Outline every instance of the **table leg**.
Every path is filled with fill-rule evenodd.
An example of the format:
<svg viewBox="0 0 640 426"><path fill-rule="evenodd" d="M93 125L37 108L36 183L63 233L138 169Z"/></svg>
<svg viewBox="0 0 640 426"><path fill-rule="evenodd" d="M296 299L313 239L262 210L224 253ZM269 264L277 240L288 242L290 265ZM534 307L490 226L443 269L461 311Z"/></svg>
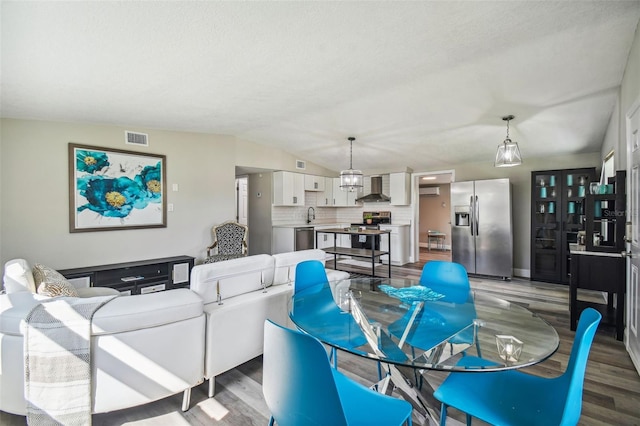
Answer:
<svg viewBox="0 0 640 426"><path fill-rule="evenodd" d="M377 236L374 235L370 240L371 240L371 276L375 277L375 245L376 241L379 241Z"/></svg>
<svg viewBox="0 0 640 426"><path fill-rule="evenodd" d="M388 255L387 253L388 259L388 277L391 278L391 241L390 236L391 238L391 233L389 233L387 234L388 242Z"/></svg>
<svg viewBox="0 0 640 426"><path fill-rule="evenodd" d="M417 383L413 383L411 378L416 376L413 368L403 366L388 364L390 381L393 386L384 386L385 393L390 394L394 386L403 397L403 398L412 404L418 424L425 425L438 425L440 416L440 405L433 395L434 390L428 382L422 385L419 390ZM362 330L370 346L377 355L386 356L382 350L379 343L382 337L380 327L375 328L367 318L356 298L350 292L349 296L350 304L350 312L356 322Z"/></svg>

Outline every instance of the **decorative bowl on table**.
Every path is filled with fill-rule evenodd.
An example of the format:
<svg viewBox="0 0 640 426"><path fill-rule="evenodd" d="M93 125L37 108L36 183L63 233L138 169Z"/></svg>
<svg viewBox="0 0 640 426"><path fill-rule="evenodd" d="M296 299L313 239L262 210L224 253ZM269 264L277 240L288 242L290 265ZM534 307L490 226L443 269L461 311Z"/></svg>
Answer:
<svg viewBox="0 0 640 426"><path fill-rule="evenodd" d="M390 296L398 299L404 303L411 304L414 302L427 301L434 301L445 297L445 295L434 291L427 287L419 285L409 287L397 288L384 284L379 286L380 290Z"/></svg>

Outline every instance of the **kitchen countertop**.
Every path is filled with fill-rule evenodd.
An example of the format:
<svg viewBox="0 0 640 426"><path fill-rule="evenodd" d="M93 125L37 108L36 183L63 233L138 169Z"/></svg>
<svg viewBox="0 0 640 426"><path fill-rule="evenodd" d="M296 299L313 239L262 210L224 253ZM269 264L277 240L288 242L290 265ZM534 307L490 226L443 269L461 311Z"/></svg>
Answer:
<svg viewBox="0 0 640 426"><path fill-rule="evenodd" d="M329 223L314 223L316 222L308 224L304 223L280 223L272 224L272 227L285 228L313 227L330 227L341 228L347 226L351 224L350 222L346 222L336 223L337 222ZM410 223L400 222L399 223L385 224L380 224L380 226L388 226L392 227L395 226L399 227L404 226L410 226Z"/></svg>
<svg viewBox="0 0 640 426"><path fill-rule="evenodd" d="M313 227L341 227L345 224L343 223L309 223L311 224L301 223L293 224L289 223L286 223L282 224L272 224L272 227L287 228Z"/></svg>
<svg viewBox="0 0 640 426"><path fill-rule="evenodd" d="M388 234L391 232L384 230L366 229L362 230L358 229L359 230L350 230L350 228L330 228L326 229L322 229L317 232L322 232L339 234L362 235L381 235Z"/></svg>
<svg viewBox="0 0 640 426"><path fill-rule="evenodd" d="M600 256L605 257L622 257L621 253L619 252L597 252L581 250L571 250L570 252L571 254L582 255Z"/></svg>

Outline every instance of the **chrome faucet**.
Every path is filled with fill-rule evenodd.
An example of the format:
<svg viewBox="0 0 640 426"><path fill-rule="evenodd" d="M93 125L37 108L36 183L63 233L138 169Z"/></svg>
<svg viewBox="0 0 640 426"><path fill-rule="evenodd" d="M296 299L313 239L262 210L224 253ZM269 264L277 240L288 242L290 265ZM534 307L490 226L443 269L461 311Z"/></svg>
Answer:
<svg viewBox="0 0 640 426"><path fill-rule="evenodd" d="M308 208L307 217L307 224L310 224L312 220L315 220L315 211L314 207L310 207Z"/></svg>

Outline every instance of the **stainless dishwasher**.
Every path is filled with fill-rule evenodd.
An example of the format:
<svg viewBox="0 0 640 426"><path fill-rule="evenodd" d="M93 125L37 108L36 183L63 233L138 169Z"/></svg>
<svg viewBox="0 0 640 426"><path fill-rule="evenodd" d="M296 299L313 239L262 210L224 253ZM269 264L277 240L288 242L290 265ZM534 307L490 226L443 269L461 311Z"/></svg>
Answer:
<svg viewBox="0 0 640 426"><path fill-rule="evenodd" d="M296 227L295 230L295 245L294 250L297 251L301 250L314 249L314 227Z"/></svg>

